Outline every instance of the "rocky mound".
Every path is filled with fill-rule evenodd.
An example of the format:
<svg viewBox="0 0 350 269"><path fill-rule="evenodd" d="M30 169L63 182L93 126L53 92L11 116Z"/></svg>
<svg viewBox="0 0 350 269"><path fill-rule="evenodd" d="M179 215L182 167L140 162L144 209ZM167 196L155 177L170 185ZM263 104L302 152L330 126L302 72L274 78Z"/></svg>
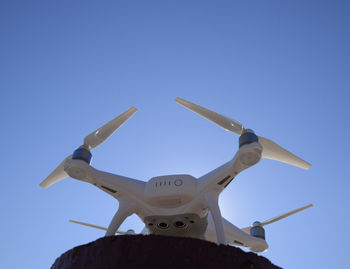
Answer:
<svg viewBox="0 0 350 269"><path fill-rule="evenodd" d="M205 268L258 269L278 269L279 267L274 265L267 259L251 252L246 253L237 247L219 245L205 241L191 238L173 237L154 235L124 235L122 236L116 236L104 237L90 243L76 247L66 252L56 259L51 269L90 269L149 268L182 269Z"/></svg>

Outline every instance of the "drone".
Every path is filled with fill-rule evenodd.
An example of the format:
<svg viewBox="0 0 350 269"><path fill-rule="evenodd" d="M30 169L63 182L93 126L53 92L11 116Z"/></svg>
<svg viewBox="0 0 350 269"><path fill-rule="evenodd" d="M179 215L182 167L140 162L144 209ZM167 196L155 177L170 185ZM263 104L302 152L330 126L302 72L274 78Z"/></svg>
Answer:
<svg viewBox="0 0 350 269"><path fill-rule="evenodd" d="M138 110L133 106L109 122L85 137L83 144L67 157L61 163L40 185L43 189L69 176L75 179L92 184L117 199L119 203L118 209L107 228L76 221L72 222L100 229L106 230L105 236L112 236L118 233L125 234L133 234L132 230L125 232L117 231L126 218L133 214L137 215L146 226L141 233L195 238L214 242L218 244L246 247L255 252L264 252L268 247L265 237L264 226L311 207L312 203L263 222L255 221L251 226L240 229L222 217L218 202L219 195L232 181L242 171L256 164L263 158L275 160L308 170L311 164L294 155L271 140L255 134L253 130L244 128L240 122L178 97L174 100L179 104L227 130L239 135L239 149L231 160L210 172L198 178L185 174L168 175L153 177L147 182L134 179L98 170L90 165L92 156L91 150L101 144L132 116Z"/></svg>

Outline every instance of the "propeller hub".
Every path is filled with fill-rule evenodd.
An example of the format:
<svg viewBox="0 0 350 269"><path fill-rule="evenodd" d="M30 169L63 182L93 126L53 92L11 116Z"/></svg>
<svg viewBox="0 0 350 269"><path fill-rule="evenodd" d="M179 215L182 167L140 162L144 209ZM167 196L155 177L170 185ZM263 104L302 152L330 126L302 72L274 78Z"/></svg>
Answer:
<svg viewBox="0 0 350 269"><path fill-rule="evenodd" d="M242 135L240 136L239 141L239 147L242 147L244 145L259 141L257 136L255 134L251 129L246 129Z"/></svg>
<svg viewBox="0 0 350 269"><path fill-rule="evenodd" d="M253 224L253 227L260 226L261 226L261 222L257 221L256 220Z"/></svg>
<svg viewBox="0 0 350 269"><path fill-rule="evenodd" d="M251 129L244 129L242 133L242 134L247 132L254 133L256 133Z"/></svg>
<svg viewBox="0 0 350 269"><path fill-rule="evenodd" d="M91 152L87 149L86 148L85 146L82 146L80 147L74 151L72 158L73 159L77 159L82 160L89 164L90 164L92 156Z"/></svg>
<svg viewBox="0 0 350 269"><path fill-rule="evenodd" d="M250 235L255 237L260 238L265 240L265 231L263 227L262 227L260 222L255 222L253 223L253 227L251 227L250 231Z"/></svg>

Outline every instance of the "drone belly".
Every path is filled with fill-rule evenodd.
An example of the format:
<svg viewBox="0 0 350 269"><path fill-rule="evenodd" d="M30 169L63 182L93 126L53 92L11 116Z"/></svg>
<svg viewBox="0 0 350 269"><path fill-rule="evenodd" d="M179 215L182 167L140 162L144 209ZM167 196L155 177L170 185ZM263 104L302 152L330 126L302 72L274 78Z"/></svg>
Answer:
<svg viewBox="0 0 350 269"><path fill-rule="evenodd" d="M207 228L207 215L201 218L197 214L189 213L173 215L166 216L160 215L147 216L143 220L148 231L152 234L165 235L172 236L191 237L195 238L204 239L204 235Z"/></svg>
<svg viewBox="0 0 350 269"><path fill-rule="evenodd" d="M162 176L153 178L146 184L145 193L144 192L146 202L153 206L163 208L175 208L183 205L193 200L196 189L196 179L189 175L171 175L169 176Z"/></svg>

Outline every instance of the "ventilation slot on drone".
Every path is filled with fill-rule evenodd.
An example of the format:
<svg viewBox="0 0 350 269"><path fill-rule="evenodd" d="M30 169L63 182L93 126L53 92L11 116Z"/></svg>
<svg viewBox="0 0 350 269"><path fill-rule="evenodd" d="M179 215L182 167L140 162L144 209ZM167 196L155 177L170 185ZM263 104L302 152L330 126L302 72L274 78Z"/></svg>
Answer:
<svg viewBox="0 0 350 269"><path fill-rule="evenodd" d="M234 240L234 244L235 243L239 245L242 245L243 247L244 244L236 240Z"/></svg>
<svg viewBox="0 0 350 269"><path fill-rule="evenodd" d="M233 176L226 184L224 187L225 189L227 187L234 178Z"/></svg>
<svg viewBox="0 0 350 269"><path fill-rule="evenodd" d="M227 176L219 182L218 181L218 185L222 185L232 176L229 175Z"/></svg>
<svg viewBox="0 0 350 269"><path fill-rule="evenodd" d="M117 191L102 185L101 186L102 188L112 193L116 193Z"/></svg>

